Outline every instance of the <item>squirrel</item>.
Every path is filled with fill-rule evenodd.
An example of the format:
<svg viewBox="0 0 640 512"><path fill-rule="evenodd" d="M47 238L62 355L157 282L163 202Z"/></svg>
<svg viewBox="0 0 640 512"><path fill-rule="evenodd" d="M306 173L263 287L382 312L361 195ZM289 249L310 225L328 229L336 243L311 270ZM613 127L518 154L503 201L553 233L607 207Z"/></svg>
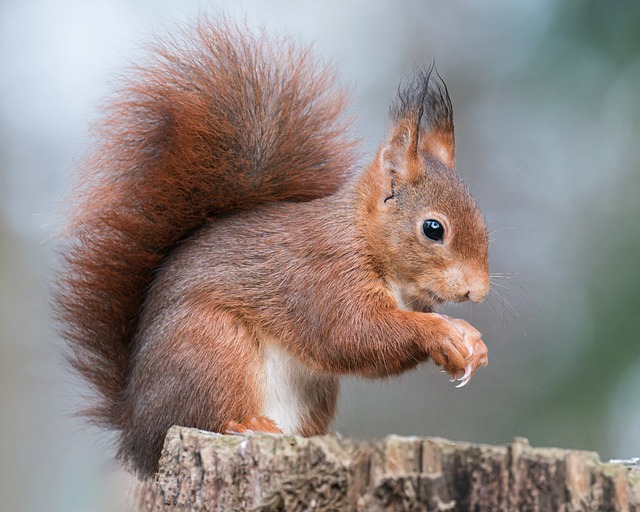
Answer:
<svg viewBox="0 0 640 512"><path fill-rule="evenodd" d="M173 423L231 435L258 432L312 436L326 433L335 413L340 376L348 374L377 378L399 374L431 359L462 386L487 362L487 349L478 331L466 322L436 312L441 302L482 301L489 292L487 229L482 213L455 170L453 111L447 88L432 64L401 86L390 110L391 129L368 165L358 167L358 144L350 135L344 90L336 85L335 71L315 58L309 48L220 17L202 19L176 37L154 43L149 59L126 79L97 127L98 142L82 167L71 199L71 211L56 292L57 310L72 366L89 382L98 399L84 411L95 424L118 431L116 458L140 477L150 477L157 469L164 438Z"/></svg>

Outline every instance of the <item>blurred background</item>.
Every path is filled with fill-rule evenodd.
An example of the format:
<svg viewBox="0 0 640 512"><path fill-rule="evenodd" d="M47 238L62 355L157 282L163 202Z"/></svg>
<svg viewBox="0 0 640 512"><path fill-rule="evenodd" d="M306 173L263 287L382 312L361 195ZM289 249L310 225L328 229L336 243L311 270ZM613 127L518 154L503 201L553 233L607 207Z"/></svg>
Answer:
<svg viewBox="0 0 640 512"><path fill-rule="evenodd" d="M336 64L353 97L352 110L359 118L357 128L371 153L385 133L387 108L402 75L436 57L439 71L448 84L455 110L458 167L485 212L492 233L491 270L497 275L490 300L478 306L461 305L450 311L479 327L490 350L490 366L480 371L466 388L457 389L432 365L386 382L346 380L334 429L353 437L383 436L388 433L432 435L473 442L506 443L515 435L528 437L533 445L549 445L598 451L603 458L640 456L640 101L640 2L605 3L594 0L502 2L449 1L210 1L76 0L0 2L0 496L5 510L122 511L128 480L112 459L110 437L90 428L73 415L85 388L66 369L47 301L65 194L72 174L90 144L89 127L120 68L140 56L139 44L177 24L220 8L278 32L286 31L303 41L315 41L316 51Z"/></svg>

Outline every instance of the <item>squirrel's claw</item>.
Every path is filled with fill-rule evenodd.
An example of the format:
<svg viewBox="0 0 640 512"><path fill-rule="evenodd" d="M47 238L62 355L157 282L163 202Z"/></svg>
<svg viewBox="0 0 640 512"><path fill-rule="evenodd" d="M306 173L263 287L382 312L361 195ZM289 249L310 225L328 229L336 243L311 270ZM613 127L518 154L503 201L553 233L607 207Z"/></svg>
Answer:
<svg viewBox="0 0 640 512"><path fill-rule="evenodd" d="M465 372L463 376L456 380L462 381L457 385L454 387L459 388L466 386L467 382L469 382L473 372L472 371L472 367L471 365L467 365L465 369Z"/></svg>
<svg viewBox="0 0 640 512"><path fill-rule="evenodd" d="M448 380L451 382L462 381L466 380L465 384L469 381L472 373L472 367L470 364L466 365L465 370L462 376L457 377L453 377ZM446 373L445 369L440 371ZM455 387L462 387L459 385Z"/></svg>

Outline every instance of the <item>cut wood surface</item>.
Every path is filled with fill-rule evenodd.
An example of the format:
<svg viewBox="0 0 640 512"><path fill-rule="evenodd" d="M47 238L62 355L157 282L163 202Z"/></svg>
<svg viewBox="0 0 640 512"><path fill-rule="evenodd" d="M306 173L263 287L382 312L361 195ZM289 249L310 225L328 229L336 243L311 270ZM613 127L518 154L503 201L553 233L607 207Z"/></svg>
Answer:
<svg viewBox="0 0 640 512"><path fill-rule="evenodd" d="M172 427L166 438L159 470L154 481L142 484L137 490L136 499L140 510L163 511L351 511L617 511L640 511L640 470L634 465L602 463L595 453L551 448L531 448L526 439L516 438L511 445L498 446L453 442L444 439L391 436L375 441L359 441L331 435L309 438L257 435L247 437L227 436L181 427Z"/></svg>

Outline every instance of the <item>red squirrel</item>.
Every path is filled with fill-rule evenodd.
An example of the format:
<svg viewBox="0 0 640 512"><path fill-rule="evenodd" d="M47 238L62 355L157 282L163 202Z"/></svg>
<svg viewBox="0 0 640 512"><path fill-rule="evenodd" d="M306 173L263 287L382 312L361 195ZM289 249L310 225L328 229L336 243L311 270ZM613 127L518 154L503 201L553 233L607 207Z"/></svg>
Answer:
<svg viewBox="0 0 640 512"><path fill-rule="evenodd" d="M167 428L175 424L223 433L270 432L308 436L326 433L335 411L341 374L386 378L431 360L463 385L488 358L480 333L466 322L435 312L444 301L483 301L489 290L487 229L481 212L455 170L452 107L445 84L432 66L401 88L391 108L391 130L368 165L357 169L357 145L348 134L344 92L336 86L333 72L315 60L309 50L220 18L200 20L191 30L154 46L151 60L133 71L99 123L96 149L81 170L69 222L70 241L64 250L56 298L71 361L96 392L97 402L85 412L96 424L119 431L117 457L140 477L155 473Z"/></svg>

